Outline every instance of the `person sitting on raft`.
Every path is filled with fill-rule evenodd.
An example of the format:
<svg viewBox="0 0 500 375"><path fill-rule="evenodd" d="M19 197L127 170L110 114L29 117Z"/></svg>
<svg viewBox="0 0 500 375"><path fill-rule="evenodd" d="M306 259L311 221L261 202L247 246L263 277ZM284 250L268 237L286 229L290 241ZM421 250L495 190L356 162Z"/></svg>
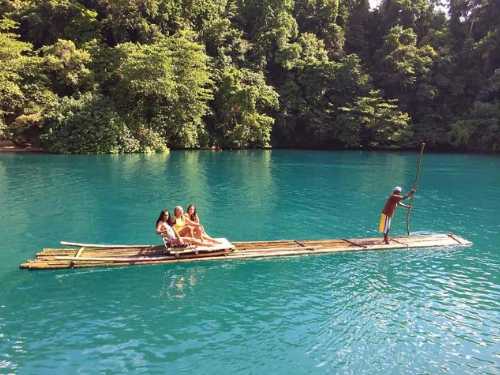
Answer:
<svg viewBox="0 0 500 375"><path fill-rule="evenodd" d="M384 240L385 244L389 244L389 232L391 228L391 221L397 207L397 206L401 206L409 209L412 206L401 203L401 202L414 194L416 190L412 189L411 191L404 195L402 195L402 187L396 186L390 196L387 200L384 207L380 217L379 226L379 232L384 234Z"/></svg>
<svg viewBox="0 0 500 375"><path fill-rule="evenodd" d="M174 217L171 217L169 223L173 228L179 237L183 239L189 238L190 239L194 239L200 243L204 245L213 244L212 242L204 240L201 236L197 235L200 232L194 230L201 225L192 222L185 217L183 209L181 206L176 206L174 210Z"/></svg>
<svg viewBox="0 0 500 375"><path fill-rule="evenodd" d="M175 231L169 223L171 217L168 210L164 209L166 210L162 210L156 222L156 232L164 238L165 238L167 243L168 247L185 247L188 245L202 245L202 242L194 238L186 237L179 237Z"/></svg>
<svg viewBox="0 0 500 375"><path fill-rule="evenodd" d="M187 207L185 215L186 223L193 226L193 231L196 237L215 244L219 244L219 242L210 236L205 232L204 227L200 224L200 220L195 206L196 205L190 204Z"/></svg>

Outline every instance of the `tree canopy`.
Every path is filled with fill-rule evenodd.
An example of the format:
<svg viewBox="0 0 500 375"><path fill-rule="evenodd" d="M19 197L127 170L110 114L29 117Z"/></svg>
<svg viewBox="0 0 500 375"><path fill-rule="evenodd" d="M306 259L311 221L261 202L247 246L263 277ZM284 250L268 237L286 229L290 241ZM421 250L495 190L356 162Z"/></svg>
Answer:
<svg viewBox="0 0 500 375"><path fill-rule="evenodd" d="M407 148L424 141L433 149L500 152L500 2L491 0L451 0L445 9L438 0L383 0L376 9L371 9L367 0L28 0L5 0L0 3L0 138L38 144L53 152L82 153L153 152L174 148L192 148L216 146L227 148L265 147L352 148Z"/></svg>

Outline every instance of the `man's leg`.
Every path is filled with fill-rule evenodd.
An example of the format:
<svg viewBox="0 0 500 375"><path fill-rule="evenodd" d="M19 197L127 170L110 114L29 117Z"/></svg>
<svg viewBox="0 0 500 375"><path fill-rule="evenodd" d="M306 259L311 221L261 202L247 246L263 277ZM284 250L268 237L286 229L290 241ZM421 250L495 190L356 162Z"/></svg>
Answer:
<svg viewBox="0 0 500 375"><path fill-rule="evenodd" d="M384 234L384 240L385 244L389 244L389 235L391 224L391 217L386 217L385 229Z"/></svg>

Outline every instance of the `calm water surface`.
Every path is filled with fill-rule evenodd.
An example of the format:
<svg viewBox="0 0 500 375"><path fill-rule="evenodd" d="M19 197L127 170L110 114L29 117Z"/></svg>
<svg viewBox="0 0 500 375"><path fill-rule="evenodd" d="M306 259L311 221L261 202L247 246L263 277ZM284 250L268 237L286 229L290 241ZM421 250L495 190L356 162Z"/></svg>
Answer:
<svg viewBox="0 0 500 375"><path fill-rule="evenodd" d="M409 187L413 178L416 154L346 152L252 151L244 152L175 152L167 156L96 156L0 155L0 373L39 374L70 373L256 374L500 374L500 157L426 154L421 188L417 196L412 229L421 232L457 232L475 243L473 247L337 254L283 259L200 263L109 269L38 272L21 271L16 267L42 247L55 246L61 240L84 242L157 243L153 225L160 209L194 201L209 233L234 240L309 239L375 235L378 214L390 189L397 183ZM404 232L404 213L399 211L394 224L397 232Z"/></svg>

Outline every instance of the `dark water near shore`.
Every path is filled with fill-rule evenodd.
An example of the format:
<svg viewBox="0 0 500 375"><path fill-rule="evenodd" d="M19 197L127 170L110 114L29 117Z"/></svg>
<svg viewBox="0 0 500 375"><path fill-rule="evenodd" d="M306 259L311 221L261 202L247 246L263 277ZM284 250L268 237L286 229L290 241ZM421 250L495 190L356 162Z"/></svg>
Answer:
<svg viewBox="0 0 500 375"><path fill-rule="evenodd" d="M175 152L169 155L96 156L0 155L0 374L108 373L231 374L500 374L500 158L495 156L430 154L425 157L423 175L414 210L413 229L420 232L455 232L474 242L473 247L340 254L284 259L200 263L129 268L43 272L19 271L17 265L43 247L55 246L60 239L83 242L144 243L158 242L152 226L161 208L196 202L207 231L216 236L225 236L232 240L303 239L374 236L378 217L387 194L396 183L408 187L413 179L416 154L409 153L279 151L212 152ZM394 220L395 234L405 232L403 210Z"/></svg>

